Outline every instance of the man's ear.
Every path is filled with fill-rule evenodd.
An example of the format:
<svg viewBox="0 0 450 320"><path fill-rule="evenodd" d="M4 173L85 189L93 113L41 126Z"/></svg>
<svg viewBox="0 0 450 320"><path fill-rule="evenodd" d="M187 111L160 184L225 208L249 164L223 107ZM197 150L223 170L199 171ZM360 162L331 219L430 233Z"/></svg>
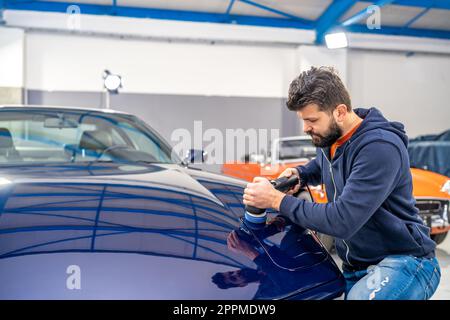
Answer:
<svg viewBox="0 0 450 320"><path fill-rule="evenodd" d="M345 104L340 104L334 109L333 114L333 116L336 122L338 123L342 123L347 115L348 114L347 107Z"/></svg>

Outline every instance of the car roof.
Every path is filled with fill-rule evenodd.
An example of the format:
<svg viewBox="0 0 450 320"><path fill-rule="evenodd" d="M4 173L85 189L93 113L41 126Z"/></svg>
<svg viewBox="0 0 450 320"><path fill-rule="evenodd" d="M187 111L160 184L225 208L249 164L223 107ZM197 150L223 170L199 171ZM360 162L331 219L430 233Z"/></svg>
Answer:
<svg viewBox="0 0 450 320"><path fill-rule="evenodd" d="M8 108L17 109L45 109L66 110L70 110L91 111L103 113L116 114L132 115L131 114L126 112L110 109L88 108L84 107L68 106L61 106L39 105L34 105L13 104L9 105L0 105L0 109Z"/></svg>

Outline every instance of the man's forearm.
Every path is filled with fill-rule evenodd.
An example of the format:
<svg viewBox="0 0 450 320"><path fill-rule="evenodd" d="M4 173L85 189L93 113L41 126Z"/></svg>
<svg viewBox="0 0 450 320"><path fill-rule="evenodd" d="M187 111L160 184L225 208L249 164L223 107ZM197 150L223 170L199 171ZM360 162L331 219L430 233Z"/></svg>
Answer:
<svg viewBox="0 0 450 320"><path fill-rule="evenodd" d="M279 191L274 189L273 198L271 207L275 210L278 211L280 210L280 206L283 199L286 195L285 193Z"/></svg>

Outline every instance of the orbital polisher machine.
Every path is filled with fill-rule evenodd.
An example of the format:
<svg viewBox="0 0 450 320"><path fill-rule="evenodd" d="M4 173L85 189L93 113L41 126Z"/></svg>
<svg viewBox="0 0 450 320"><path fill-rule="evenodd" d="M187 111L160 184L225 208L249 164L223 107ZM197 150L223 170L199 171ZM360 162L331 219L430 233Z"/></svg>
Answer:
<svg viewBox="0 0 450 320"><path fill-rule="evenodd" d="M245 211L244 218L241 220L242 222L241 228L245 230L245 227L249 228L253 230L258 230L264 228L266 224L267 217L266 208L263 209L250 206L246 206ZM270 181L274 188L282 192L286 192L293 188L299 183L299 178L295 175L288 177L283 177Z"/></svg>

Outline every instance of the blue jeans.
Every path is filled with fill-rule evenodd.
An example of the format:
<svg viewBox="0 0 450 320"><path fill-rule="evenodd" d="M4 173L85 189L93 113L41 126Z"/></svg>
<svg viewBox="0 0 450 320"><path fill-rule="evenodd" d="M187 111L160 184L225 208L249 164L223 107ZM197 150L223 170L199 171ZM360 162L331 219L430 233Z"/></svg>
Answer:
<svg viewBox="0 0 450 320"><path fill-rule="evenodd" d="M433 295L437 288L440 281L441 273L437 258L418 258L413 256L403 255L393 255L385 258L379 263L364 270L353 272L343 272L346 282L345 300L428 300Z"/></svg>

